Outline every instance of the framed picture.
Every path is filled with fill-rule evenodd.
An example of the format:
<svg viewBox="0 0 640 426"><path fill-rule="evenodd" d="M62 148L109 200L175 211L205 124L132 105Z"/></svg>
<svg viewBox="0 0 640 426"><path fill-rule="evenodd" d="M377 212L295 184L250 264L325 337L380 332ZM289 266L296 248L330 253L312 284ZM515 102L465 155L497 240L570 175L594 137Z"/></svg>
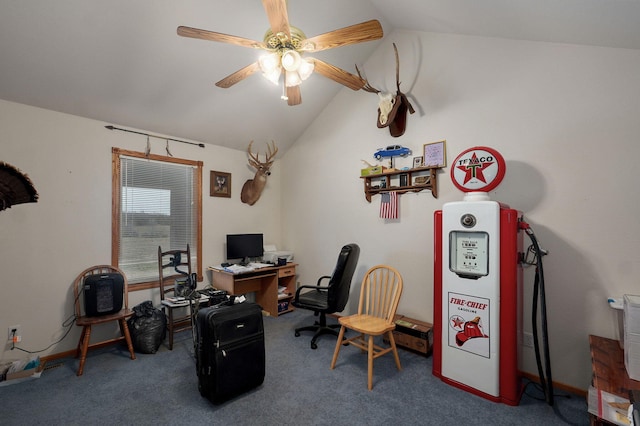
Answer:
<svg viewBox="0 0 640 426"><path fill-rule="evenodd" d="M210 196L231 198L231 173L222 172L216 171L210 171Z"/></svg>
<svg viewBox="0 0 640 426"><path fill-rule="evenodd" d="M423 163L423 156L416 156L418 157L413 157L413 168L415 168L422 167Z"/></svg>
<svg viewBox="0 0 640 426"><path fill-rule="evenodd" d="M426 167L435 167L437 168L446 166L446 140L424 144L424 160L423 165Z"/></svg>

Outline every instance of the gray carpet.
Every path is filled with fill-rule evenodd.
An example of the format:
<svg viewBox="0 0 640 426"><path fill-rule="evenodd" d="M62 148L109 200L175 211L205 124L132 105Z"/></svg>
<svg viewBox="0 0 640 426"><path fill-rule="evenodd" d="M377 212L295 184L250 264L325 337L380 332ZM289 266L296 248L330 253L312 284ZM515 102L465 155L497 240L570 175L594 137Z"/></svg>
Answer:
<svg viewBox="0 0 640 426"><path fill-rule="evenodd" d="M335 371L329 369L335 342L335 337L321 336L317 350L310 350L310 332L294 338L293 328L313 322L312 313L299 310L277 318L265 317L266 351L266 377L262 386L220 405L214 405L199 395L190 331L178 334L174 350L170 351L163 345L156 354L138 354L137 360L131 361L125 348L113 346L89 353L83 377L75 377L78 361L72 358L51 362L40 378L0 388L1 407L0 423L5 425L154 425L207 424L246 425L379 425L388 424L411 425L589 425L585 398L559 393L552 408L539 399L543 396L528 384L520 405L515 407L494 403L444 384L431 373L432 359L404 350L399 351L403 371L397 371L392 355L385 355L374 362L374 390L367 390L366 355L351 346L342 349Z"/></svg>

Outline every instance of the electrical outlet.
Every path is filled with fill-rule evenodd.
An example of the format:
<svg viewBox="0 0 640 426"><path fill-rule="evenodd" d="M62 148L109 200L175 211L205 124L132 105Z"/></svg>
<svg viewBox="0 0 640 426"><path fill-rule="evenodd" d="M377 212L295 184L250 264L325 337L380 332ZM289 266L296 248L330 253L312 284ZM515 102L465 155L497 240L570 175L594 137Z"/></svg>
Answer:
<svg viewBox="0 0 640 426"><path fill-rule="evenodd" d="M524 332L523 335L523 346L532 348L534 347L533 334L528 332Z"/></svg>
<svg viewBox="0 0 640 426"><path fill-rule="evenodd" d="M15 325L8 327L8 341L12 342L14 337L16 337L20 340L17 341L20 341L22 333L21 329L21 325Z"/></svg>

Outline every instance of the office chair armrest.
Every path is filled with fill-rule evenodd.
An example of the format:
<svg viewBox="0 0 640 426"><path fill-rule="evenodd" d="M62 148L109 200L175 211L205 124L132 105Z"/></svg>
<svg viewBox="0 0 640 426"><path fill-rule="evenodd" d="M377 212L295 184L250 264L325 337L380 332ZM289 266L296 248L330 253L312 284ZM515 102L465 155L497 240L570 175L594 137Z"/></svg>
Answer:
<svg viewBox="0 0 640 426"><path fill-rule="evenodd" d="M332 277L330 276L321 276L318 280L316 286L319 287L320 287L321 281L325 279L329 279Z"/></svg>
<svg viewBox="0 0 640 426"><path fill-rule="evenodd" d="M299 287L296 291L295 295L295 299L296 303L299 299L299 296L302 290L307 289L312 289L318 291L327 291L329 287L327 286L321 286L320 284L323 279L329 279L332 277L330 276L323 276L318 279L317 284L318 285L303 285Z"/></svg>

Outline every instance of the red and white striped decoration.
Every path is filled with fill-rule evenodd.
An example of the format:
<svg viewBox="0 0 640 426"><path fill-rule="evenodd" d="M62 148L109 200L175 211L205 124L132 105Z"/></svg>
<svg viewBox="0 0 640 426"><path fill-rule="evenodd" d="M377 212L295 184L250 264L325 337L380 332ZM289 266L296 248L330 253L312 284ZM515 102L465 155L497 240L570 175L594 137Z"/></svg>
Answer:
<svg viewBox="0 0 640 426"><path fill-rule="evenodd" d="M380 218L389 219L398 219L398 196L397 192L393 191L391 192L381 193Z"/></svg>

